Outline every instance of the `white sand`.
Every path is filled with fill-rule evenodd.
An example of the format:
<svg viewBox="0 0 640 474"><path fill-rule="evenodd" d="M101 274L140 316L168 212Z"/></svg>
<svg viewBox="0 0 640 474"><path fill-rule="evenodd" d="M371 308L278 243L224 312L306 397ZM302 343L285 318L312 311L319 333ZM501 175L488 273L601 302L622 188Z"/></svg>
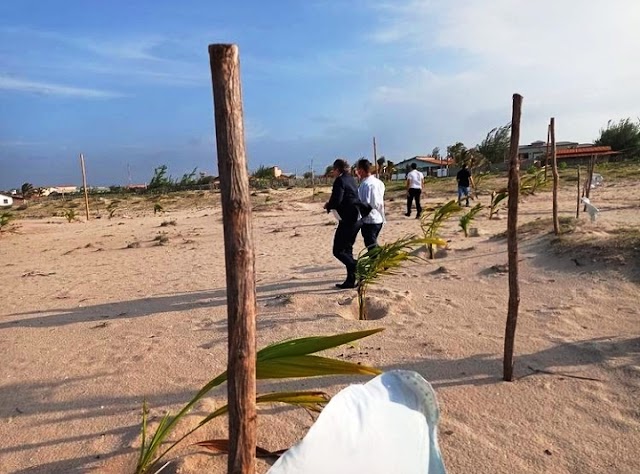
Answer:
<svg viewBox="0 0 640 474"><path fill-rule="evenodd" d="M521 302L517 333L515 383L501 381L503 340L507 305L507 275L491 267L507 264L506 241L490 237L505 230L507 218L488 222L485 212L476 220L481 236L463 239L454 220L443 231L451 241L447 256L428 263L416 261L371 289L373 321L356 321L352 291L336 291L332 285L345 277L343 267L331 256L332 218L322 212L322 202L301 201L300 195L309 191L274 191L272 203L259 206L254 215L259 309L258 347L287 338L385 326L386 331L349 347L330 351L331 355L387 369L414 369L435 385L442 408L441 447L449 473L637 473L640 468L640 330L638 284L638 256L600 259L596 253L555 252L548 235L525 234L520 245ZM224 255L220 208L216 201L205 209L171 212L163 216L146 215L70 224L57 219L23 221L19 233L0 236L2 302L0 313L0 471L39 473L99 472L128 473L136 461L142 400L146 396L155 420L167 410L175 411L226 365L226 321ZM593 202L603 210L593 225L585 216L578 232L586 239L600 239L620 225L640 225L640 186L623 182L598 190ZM259 418L259 442L268 449L282 449L300 439L313 421L303 410L267 407ZM224 472L226 459L186 445L169 456L174 462L165 472ZM260 383L260 391L288 388L321 388L333 394L347 383L365 380L345 377ZM419 231L418 222L402 217L402 201L389 203L388 221L380 238L385 241ZM521 203L521 223L550 215L550 193L542 193ZM199 406L178 432L183 432L209 410L225 402L225 387ZM195 434L191 441L226 437L225 418ZM563 216L574 214L572 190L562 191ZM154 238L166 232L169 242L155 247ZM427 206L446 198L427 194ZM161 221L176 219L177 226L159 227ZM291 303L283 305L277 295L291 295ZM269 464L259 461L259 472L265 472ZM597 379L568 378L561 373ZM124 248L137 241L140 248Z"/></svg>

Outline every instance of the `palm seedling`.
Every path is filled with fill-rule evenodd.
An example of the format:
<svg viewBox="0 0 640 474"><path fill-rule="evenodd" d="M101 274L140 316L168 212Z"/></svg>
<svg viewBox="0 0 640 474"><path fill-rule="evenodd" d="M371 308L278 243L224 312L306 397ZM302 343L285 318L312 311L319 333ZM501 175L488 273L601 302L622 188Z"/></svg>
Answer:
<svg viewBox="0 0 640 474"><path fill-rule="evenodd" d="M460 227L464 233L465 237L468 237L469 226L473 221L478 213L482 210L483 206L479 203L478 203L465 214L460 217L459 224Z"/></svg>
<svg viewBox="0 0 640 474"><path fill-rule="evenodd" d="M154 215L156 215L159 213L163 213L164 211L164 210L161 204L157 203L155 203L153 209Z"/></svg>
<svg viewBox="0 0 640 474"><path fill-rule="evenodd" d="M256 379L273 379L300 378L331 375L379 375L381 371L374 368L312 354L339 346L381 332L383 328L326 336L300 338L273 344L259 351L256 357ZM142 441L135 474L145 474L180 442L213 419L228 412L227 406L223 406L205 417L192 429L172 443L158 455L161 446L173 431L179 421L187 415L196 403L202 399L213 389L228 380L226 370L206 384L175 416L167 414L162 418L152 437L147 437L147 405L143 404L141 433ZM317 409L328 402L329 397L323 392L300 391L302 392L280 392L258 395L256 399L256 403L285 403L299 406L309 409ZM210 449L220 449L229 444L227 440L210 440L199 444Z"/></svg>
<svg viewBox="0 0 640 474"><path fill-rule="evenodd" d="M118 207L118 201L112 201L108 206L107 208L109 220L113 218Z"/></svg>
<svg viewBox="0 0 640 474"><path fill-rule="evenodd" d="M520 187L520 195L534 195L537 190L544 182L544 170L539 170L532 174L529 174L521 180Z"/></svg>
<svg viewBox="0 0 640 474"><path fill-rule="evenodd" d="M70 209L64 209L63 211L63 215L67 220L69 223L73 222L76 218L76 213L74 209L72 208L68 208Z"/></svg>
<svg viewBox="0 0 640 474"><path fill-rule="evenodd" d="M493 191L491 194L491 199L489 219L490 219L500 211L499 205L502 201L508 197L508 191L506 188L498 191Z"/></svg>
<svg viewBox="0 0 640 474"><path fill-rule="evenodd" d="M421 217L421 226L425 239L438 239L442 240L439 235L439 231L443 224L456 213L460 212L462 208L457 203L454 199L438 207L433 211L427 214L423 214ZM427 242L427 246L429 253L429 258L431 259L435 258L434 245L445 246L447 243L437 244Z"/></svg>
<svg viewBox="0 0 640 474"><path fill-rule="evenodd" d="M0 231L7 227L14 218L14 217L11 213L7 212L3 212L0 216Z"/></svg>

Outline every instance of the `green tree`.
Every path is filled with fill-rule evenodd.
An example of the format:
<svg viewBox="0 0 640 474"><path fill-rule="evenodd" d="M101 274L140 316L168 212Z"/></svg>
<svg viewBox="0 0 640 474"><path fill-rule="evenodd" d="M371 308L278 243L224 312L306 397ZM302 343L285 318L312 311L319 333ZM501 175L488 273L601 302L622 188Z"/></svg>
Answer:
<svg viewBox="0 0 640 474"><path fill-rule="evenodd" d="M466 157L467 149L465 145L462 142L458 142L453 145L447 147L447 155L454 160L455 165L461 165L464 161Z"/></svg>
<svg viewBox="0 0 640 474"><path fill-rule="evenodd" d="M313 173L310 171L308 171L304 173L303 176L304 179L311 179L313 177Z"/></svg>
<svg viewBox="0 0 640 474"><path fill-rule="evenodd" d="M434 158L439 159L441 158L440 149L439 147L434 147L431 153L431 156Z"/></svg>
<svg viewBox="0 0 640 474"><path fill-rule="evenodd" d="M191 173L187 174L185 173L177 184L181 187L186 187L191 185L195 185L197 181L196 180L195 175L196 177L197 167L193 169Z"/></svg>
<svg viewBox="0 0 640 474"><path fill-rule="evenodd" d="M264 179L273 178L274 176L273 168L271 167L267 167L263 165L260 165L256 171L255 170L251 177L258 179Z"/></svg>
<svg viewBox="0 0 640 474"><path fill-rule="evenodd" d="M22 184L21 189L22 196L25 198L28 198L32 196L34 192L34 188L32 184L27 182L26 182Z"/></svg>
<svg viewBox="0 0 640 474"><path fill-rule="evenodd" d="M331 174L333 170L333 165L328 165L325 170L325 175L326 177L331 176Z"/></svg>
<svg viewBox="0 0 640 474"><path fill-rule="evenodd" d="M622 119L618 122L608 121L606 128L600 130L600 136L596 139L594 143L599 146L610 146L615 151L629 151L636 152L640 150L640 119L637 123L628 118Z"/></svg>
<svg viewBox="0 0 640 474"><path fill-rule="evenodd" d="M487 159L491 163L499 163L504 162L509 150L510 146L511 123L498 127L491 130L480 144L476 146L477 151Z"/></svg>
<svg viewBox="0 0 640 474"><path fill-rule="evenodd" d="M148 188L150 190L158 189L167 188L171 187L174 183L170 176L167 176L167 165L162 165L154 169L154 174L149 183Z"/></svg>

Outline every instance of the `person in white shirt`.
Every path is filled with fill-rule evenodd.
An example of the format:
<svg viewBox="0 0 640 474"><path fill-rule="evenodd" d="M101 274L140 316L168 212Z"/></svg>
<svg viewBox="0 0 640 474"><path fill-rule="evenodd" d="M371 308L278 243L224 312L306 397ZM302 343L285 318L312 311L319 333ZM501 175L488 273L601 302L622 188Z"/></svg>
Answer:
<svg viewBox="0 0 640 474"><path fill-rule="evenodd" d="M358 195L361 202L370 206L371 210L368 215L363 217L361 231L365 246L370 249L378 246L377 239L385 221L384 202L385 184L371 173L372 164L366 159L360 159L356 165L356 172L361 180L358 190Z"/></svg>
<svg viewBox="0 0 640 474"><path fill-rule="evenodd" d="M416 219L419 219L421 215L422 209L420 201L421 193L423 188L424 176L419 170L418 172L416 163L411 163L411 170L407 175L406 181L407 189L407 211L405 216L409 217L411 214L413 200L415 199L417 212Z"/></svg>

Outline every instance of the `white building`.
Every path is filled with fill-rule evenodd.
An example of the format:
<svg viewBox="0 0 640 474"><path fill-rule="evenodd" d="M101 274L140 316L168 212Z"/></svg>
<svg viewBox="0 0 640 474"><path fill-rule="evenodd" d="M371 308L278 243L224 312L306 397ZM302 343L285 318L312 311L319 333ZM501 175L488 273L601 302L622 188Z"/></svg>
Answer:
<svg viewBox="0 0 640 474"><path fill-rule="evenodd" d="M13 199L11 196L3 195L5 194L0 194L0 208L8 208L12 206L13 204Z"/></svg>

